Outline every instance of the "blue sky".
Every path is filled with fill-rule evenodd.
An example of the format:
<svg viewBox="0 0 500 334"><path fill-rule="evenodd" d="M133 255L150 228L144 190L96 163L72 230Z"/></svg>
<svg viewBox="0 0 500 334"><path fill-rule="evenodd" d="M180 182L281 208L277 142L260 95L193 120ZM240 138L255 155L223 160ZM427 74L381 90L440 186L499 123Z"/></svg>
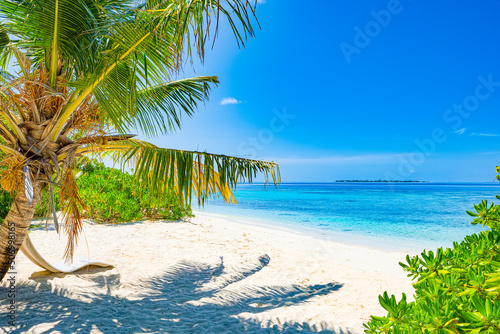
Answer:
<svg viewBox="0 0 500 334"><path fill-rule="evenodd" d="M272 160L280 164L283 182L327 182L339 179L405 179L435 181L493 181L500 158L500 22L500 1L467 2L406 0L396 1L320 1L268 0L258 5L257 16L263 29L240 50L224 23L213 50L209 50L204 64L187 65L183 76L204 75L217 75L222 83L212 92L210 100L192 119L184 118L182 131L169 136L157 138L154 142L164 147L200 150L257 159Z"/></svg>

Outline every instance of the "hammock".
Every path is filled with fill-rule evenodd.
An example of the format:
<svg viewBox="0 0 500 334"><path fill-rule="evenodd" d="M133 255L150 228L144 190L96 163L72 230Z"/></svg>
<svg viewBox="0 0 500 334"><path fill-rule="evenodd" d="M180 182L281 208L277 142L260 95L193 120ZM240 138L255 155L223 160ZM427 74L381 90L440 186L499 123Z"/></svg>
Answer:
<svg viewBox="0 0 500 334"><path fill-rule="evenodd" d="M31 241L27 234L20 249L29 260L40 267L52 272L57 273L70 273L78 270L88 266L111 267L113 265L102 262L96 261L86 258L78 256L75 256L72 263L70 264L61 261L55 264L51 264L48 262L40 255Z"/></svg>

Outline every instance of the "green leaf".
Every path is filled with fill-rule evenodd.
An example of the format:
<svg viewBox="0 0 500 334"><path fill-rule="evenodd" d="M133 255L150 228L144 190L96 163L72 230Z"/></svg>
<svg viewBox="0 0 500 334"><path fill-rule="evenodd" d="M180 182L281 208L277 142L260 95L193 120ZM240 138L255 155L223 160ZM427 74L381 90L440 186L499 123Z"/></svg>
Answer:
<svg viewBox="0 0 500 334"><path fill-rule="evenodd" d="M129 140L106 146L89 147L83 154L104 154L121 163L124 169L131 162L134 166L134 173L136 180L149 187L153 191L160 193L172 192L176 194L183 203L190 204L193 191L201 205L209 197L219 194L227 201L232 201L233 197L231 190L242 180L251 183L258 173L263 173L265 185L271 182L276 186L280 181L279 167L274 163L195 151L189 151L161 148L146 142L131 139Z"/></svg>

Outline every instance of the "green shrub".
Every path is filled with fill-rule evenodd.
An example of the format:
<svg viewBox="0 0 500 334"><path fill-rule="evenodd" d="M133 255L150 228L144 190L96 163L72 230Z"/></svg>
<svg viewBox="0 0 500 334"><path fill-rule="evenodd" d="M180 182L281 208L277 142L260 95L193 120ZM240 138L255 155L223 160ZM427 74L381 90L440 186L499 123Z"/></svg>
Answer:
<svg viewBox="0 0 500 334"><path fill-rule="evenodd" d="M408 303L405 294L398 303L394 296L389 297L386 291L379 299L380 304L389 313L384 317L372 316L372 320L366 325L365 333L460 333L464 332L477 333L500 333L500 233L496 231L487 231L468 236L459 244L455 242L453 248L444 250L440 248L435 252L424 252L419 256L413 257L407 256L406 264L400 263L404 270L410 272L408 276L418 279L414 284L415 290L415 301Z"/></svg>
<svg viewBox="0 0 500 334"><path fill-rule="evenodd" d="M77 179L77 184L79 188L79 194L86 205L88 209L85 213L85 218L91 218L100 222L126 222L144 219L156 219L177 220L191 215L191 209L182 206L175 195L162 197L158 196L149 191L139 191L135 185L133 176L127 173L124 173L116 169L108 168L101 164L92 162L84 164L81 168L81 174Z"/></svg>
<svg viewBox="0 0 500 334"><path fill-rule="evenodd" d="M4 189L0 189L0 223L2 223L10 210L10 207L12 203L13 199L12 195L8 192L3 190Z"/></svg>
<svg viewBox="0 0 500 334"><path fill-rule="evenodd" d="M399 303L393 294L390 298L387 292L379 297L380 304L389 313L384 317L372 316L372 320L365 324L365 333L469 333L473 334L488 333L500 333L500 206L483 201L474 207L476 211L467 213L475 218L472 223L490 227L491 230L468 236L460 243L454 242L452 248L439 248L436 252L428 251L414 257L407 256L406 263L399 263L415 282L415 301L408 303L404 293Z"/></svg>
<svg viewBox="0 0 500 334"><path fill-rule="evenodd" d="M191 208L182 206L175 196L160 197L148 191L139 191L135 185L133 176L116 169L106 167L101 163L90 161L81 165L77 177L77 183L80 195L88 210L83 212L83 216L101 223L109 223L126 222L149 219L178 220L192 215ZM47 189L42 194L42 199L35 212L36 217L52 216ZM59 193L60 189L56 187L54 191L56 210L60 210L59 201Z"/></svg>

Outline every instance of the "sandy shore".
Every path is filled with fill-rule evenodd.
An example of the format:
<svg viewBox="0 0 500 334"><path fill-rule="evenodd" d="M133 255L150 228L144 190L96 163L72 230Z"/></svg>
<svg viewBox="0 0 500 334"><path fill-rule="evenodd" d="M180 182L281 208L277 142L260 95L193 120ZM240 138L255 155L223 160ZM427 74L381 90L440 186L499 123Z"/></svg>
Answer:
<svg viewBox="0 0 500 334"><path fill-rule="evenodd" d="M120 225L100 225L86 224L77 254L114 264L114 268L87 268L72 274L52 274L34 265L21 253L16 260L17 283L15 332L38 333L186 333L293 332L301 330L305 332L363 333L362 325L371 314L384 315L384 311L378 304L378 295L387 290L399 297L403 291L412 296L411 283L398 264L407 254L322 240L293 232L240 223L221 217L199 214L188 222L149 222ZM53 231L36 230L29 234L33 242L43 255L52 262L60 261L66 242ZM5 288L0 288L0 327L7 331L14 329L7 325L7 293Z"/></svg>

